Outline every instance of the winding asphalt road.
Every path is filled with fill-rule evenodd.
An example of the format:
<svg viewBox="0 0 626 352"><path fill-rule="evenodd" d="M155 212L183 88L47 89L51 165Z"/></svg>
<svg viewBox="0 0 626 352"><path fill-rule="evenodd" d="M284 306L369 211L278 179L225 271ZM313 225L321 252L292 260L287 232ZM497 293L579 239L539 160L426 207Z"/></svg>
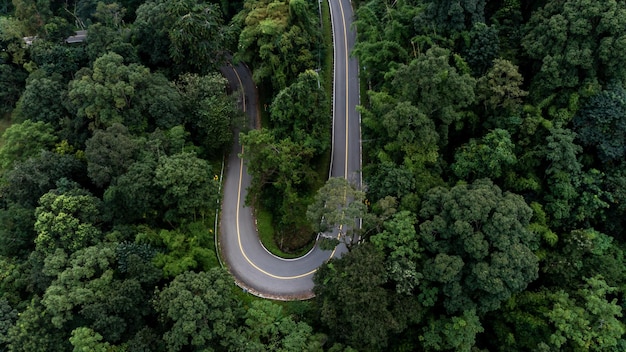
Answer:
<svg viewBox="0 0 626 352"><path fill-rule="evenodd" d="M313 275L319 266L334 256L339 256L346 250L342 244L334 251L323 251L316 245L308 254L296 259L283 259L270 254L260 243L251 209L244 206L246 189L251 182L245 164L237 155L246 151L239 145L237 136L226 167L219 240L220 250L228 268L235 278L238 285L249 292L262 297L286 300L305 299L313 297ZM332 157L329 177L344 177L360 188L361 182L361 144L360 117L355 108L359 101L358 62L349 56L357 35L351 28L353 13L350 0L328 0L330 5L334 48L333 118ZM224 75L235 90L239 90L241 106L249 120L250 127L258 128L258 100L255 87L248 69L242 64L221 69Z"/></svg>

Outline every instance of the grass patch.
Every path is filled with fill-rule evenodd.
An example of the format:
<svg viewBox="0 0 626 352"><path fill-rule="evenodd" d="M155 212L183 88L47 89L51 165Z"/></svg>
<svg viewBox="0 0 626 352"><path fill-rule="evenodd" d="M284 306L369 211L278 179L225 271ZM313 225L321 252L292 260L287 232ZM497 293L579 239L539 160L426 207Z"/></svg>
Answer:
<svg viewBox="0 0 626 352"><path fill-rule="evenodd" d="M322 74L324 86L327 96L332 99L333 89L333 47L332 28L330 14L330 8L327 1L322 1L322 41L324 50L324 54L322 66Z"/></svg>
<svg viewBox="0 0 626 352"><path fill-rule="evenodd" d="M276 242L276 232L273 226L273 217L270 211L263 209L256 209L257 228L260 240L265 248L271 253L282 258L291 259L300 257L308 252L313 247L314 243L312 243L293 253L288 253L281 250Z"/></svg>
<svg viewBox="0 0 626 352"><path fill-rule="evenodd" d="M332 29L329 4L327 1L322 1L322 43L324 55L323 54L322 70L320 75L326 95L330 101L329 107L331 107L329 113L332 119L333 78L333 46ZM311 193L322 187L328 176L330 168L331 154L332 150L330 149L320 157L315 166L315 170L319 176L320 183L315 185ZM328 133L332 133L332 127L330 132Z"/></svg>

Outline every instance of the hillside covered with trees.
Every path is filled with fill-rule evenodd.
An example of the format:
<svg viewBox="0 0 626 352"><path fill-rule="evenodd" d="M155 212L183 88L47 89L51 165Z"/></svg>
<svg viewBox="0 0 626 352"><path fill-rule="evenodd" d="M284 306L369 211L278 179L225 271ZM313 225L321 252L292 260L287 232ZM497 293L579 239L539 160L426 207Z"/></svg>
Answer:
<svg viewBox="0 0 626 352"><path fill-rule="evenodd" d="M363 217L363 227L347 255L323 265L314 277L316 298L305 302L280 303L254 298L238 289L216 256L214 222L222 161L244 119L220 70L228 53L249 65L262 94L263 128L241 134L252 179L248 203L271 213L270 223L287 252L310 244L323 203L350 186L333 178L324 185L324 166L330 150L330 99L326 41L317 0L204 1L200 0L96 1L3 0L0 7L0 351L624 351L626 275L626 3L618 0L385 0L353 1L358 39L354 52L360 63L364 190L351 190L350 216ZM84 43L66 43L65 38L81 28L89 31Z"/></svg>

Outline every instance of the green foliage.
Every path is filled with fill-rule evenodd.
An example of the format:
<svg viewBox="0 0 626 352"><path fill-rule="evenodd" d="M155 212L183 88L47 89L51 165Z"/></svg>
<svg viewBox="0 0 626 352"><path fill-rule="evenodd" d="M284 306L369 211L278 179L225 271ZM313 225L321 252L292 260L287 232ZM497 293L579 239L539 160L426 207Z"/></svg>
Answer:
<svg viewBox="0 0 626 352"><path fill-rule="evenodd" d="M89 328L85 327L81 327L72 331L72 336L69 340L74 347L73 352L105 352L109 351L111 346L107 342L101 343L103 336Z"/></svg>
<svg viewBox="0 0 626 352"><path fill-rule="evenodd" d="M439 29L448 33L458 31L458 32L469 29L475 24L480 22L484 22L485 0L446 0L440 1L432 0L428 0L423 2L425 3L425 20L431 23Z"/></svg>
<svg viewBox="0 0 626 352"><path fill-rule="evenodd" d="M407 49L410 43L415 51L413 23L414 19L421 11L420 7L415 6L410 2L403 1L390 3L385 1L371 0L356 9L356 18L353 23L358 29L359 40L355 45L352 53L359 58L359 63L362 68L361 74L364 79L374 87L380 86L384 78L384 74L398 63L405 63L410 55Z"/></svg>
<svg viewBox="0 0 626 352"><path fill-rule="evenodd" d="M180 77L176 84L177 88L181 93L183 100L183 109L186 115L185 122L194 144L202 147L204 152L212 159L219 159L233 141L233 134L231 128L235 123L240 115L232 98L226 95L226 80L221 76L214 73L202 76L188 74Z"/></svg>
<svg viewBox="0 0 626 352"><path fill-rule="evenodd" d="M270 110L270 119L273 125L273 132L278 139L290 138L295 141L300 141L307 148L313 148L316 156L326 152L330 147L331 113L325 93L320 84L320 78L318 74L310 69L305 72L300 74L294 83L279 92L272 103Z"/></svg>
<svg viewBox="0 0 626 352"><path fill-rule="evenodd" d="M60 125L62 120L68 113L63 104L66 91L64 84L58 76L48 76L39 71L35 71L29 78L25 89L18 102L13 118L20 121L30 120L34 122L43 122L55 127Z"/></svg>
<svg viewBox="0 0 626 352"><path fill-rule="evenodd" d="M626 44L623 29L626 24L626 4L615 0L599 2L588 0L566 0L562 1L549 1L541 8L533 13L527 25L528 31L522 42L527 55L536 60L540 68L533 82L536 87L536 98L540 98L544 95L564 89L580 90L589 85L606 84L613 80L624 80L626 76L623 63L625 59L623 49Z"/></svg>
<svg viewBox="0 0 626 352"><path fill-rule="evenodd" d="M35 208L38 204L39 198L49 191L55 188L58 181L64 178L66 179L79 181L84 179L86 175L86 171L83 164L75 157L70 155L62 155L57 153L46 151L42 151L39 155L22 162L16 164L13 168L4 175L4 182L1 187L0 190L4 199L22 205L20 206Z"/></svg>
<svg viewBox="0 0 626 352"><path fill-rule="evenodd" d="M229 350L236 351L291 351L295 352L300 351L323 351L321 337L314 334L312 328L304 322L297 322L293 320L291 316L286 316L283 312L282 307L269 301L253 301L250 307L245 314L245 326L242 330L242 338Z"/></svg>
<svg viewBox="0 0 626 352"><path fill-rule="evenodd" d="M521 88L523 81L523 77L519 72L517 66L507 60L499 59L494 59L492 67L488 70L486 74L478 79L476 89L477 99L483 102L485 109L495 115L497 119L488 127L494 127L503 128L501 119L508 114L515 113L520 110L522 99L529 94Z"/></svg>
<svg viewBox="0 0 626 352"><path fill-rule="evenodd" d="M27 64L45 72L49 75L61 75L64 79L64 84L69 80L73 78L75 73L82 67L87 66L87 58L82 47L78 46L71 46L60 44L67 36L75 34L71 28L70 30L63 33L58 33L58 42L38 40L34 41L29 50L30 57L32 61Z"/></svg>
<svg viewBox="0 0 626 352"><path fill-rule="evenodd" d="M476 335L484 331L480 323L479 319L474 310L465 310L462 315L449 318L439 319L428 324L420 338L426 351L471 351L474 347Z"/></svg>
<svg viewBox="0 0 626 352"><path fill-rule="evenodd" d="M393 215L392 218L384 223L384 230L380 233L375 235L370 238L371 243L379 250L386 253L387 269L390 279L396 283L396 291L401 294L410 294L418 285L423 276L417 269L415 264L421 257L421 253L423 250L420 246L417 233L415 228L416 216L408 211L402 211Z"/></svg>
<svg viewBox="0 0 626 352"><path fill-rule="evenodd" d="M349 248L358 241L358 223L359 219L363 218L367 210L365 203L365 193L357 189L344 178L337 178L333 177L328 180L323 187L318 190L313 202L308 207L306 213L307 218L311 223L316 232L331 232L338 227L341 239Z"/></svg>
<svg viewBox="0 0 626 352"><path fill-rule="evenodd" d="M10 257L25 256L33 249L33 241L36 236L34 229L34 225L35 219L33 209L14 203L10 203L5 207L0 209L0 236L0 255L10 258Z"/></svg>
<svg viewBox="0 0 626 352"><path fill-rule="evenodd" d="M191 270L207 270L218 265L216 255L214 250L210 249L213 245L212 240L209 236L206 227L201 223L192 223L182 229L152 231L145 228L143 233L138 234L136 239L141 243L146 243L155 248L163 250L154 255L153 264L162 270L162 276L166 278L173 278L186 271Z"/></svg>
<svg viewBox="0 0 626 352"><path fill-rule="evenodd" d="M161 74L151 74L148 68L133 63L125 66L122 56L111 52L100 57L94 62L92 70L88 69L82 70L80 75L70 82L68 96L71 109L78 117L84 117L92 120L92 128L101 128L108 127L116 123L122 123L134 132L141 132L151 127L156 126L169 128L180 123L180 112L181 96Z"/></svg>
<svg viewBox="0 0 626 352"><path fill-rule="evenodd" d="M69 342L51 325L45 314L44 308L41 304L39 297L35 297L29 302L24 310L20 313L15 325L11 326L7 334L8 346L8 350L12 352L43 352L57 350L70 350Z"/></svg>
<svg viewBox="0 0 626 352"><path fill-rule="evenodd" d="M24 27L21 21L13 17L1 16L0 19L0 44L2 48L0 55L0 62L3 64L11 64L22 65L26 58L26 53L27 51L23 44L23 38L26 34L24 32Z"/></svg>
<svg viewBox="0 0 626 352"><path fill-rule="evenodd" d="M595 150L600 160L605 163L622 160L626 152L626 147L623 142L626 138L626 91L620 84L616 84L591 97L581 110L578 111L573 121L574 127L577 132L577 138L586 146Z"/></svg>
<svg viewBox="0 0 626 352"><path fill-rule="evenodd" d="M316 20L319 17L308 2L301 0L281 1L258 0L246 2L243 10L234 20L242 29L239 36L238 49L238 54L242 61L250 63L254 69L253 75L256 82L270 80L275 92L284 89L294 81L298 75L306 70L316 67L316 51L319 45L319 26Z"/></svg>
<svg viewBox="0 0 626 352"><path fill-rule="evenodd" d="M26 34L33 35L41 34L43 31L43 27L47 21L52 15L50 8L50 0L44 0L40 1L34 0L14 0L13 5L15 9L15 17L20 20Z"/></svg>
<svg viewBox="0 0 626 352"><path fill-rule="evenodd" d="M402 324L392 312L391 300L388 293L383 286L387 281L387 277L383 253L367 243L359 246L339 260L333 260L322 266L314 276L315 288L315 293L320 306L321 321L328 329L330 335L348 343L358 349L373 350L381 350L387 346L390 334Z"/></svg>
<svg viewBox="0 0 626 352"><path fill-rule="evenodd" d="M492 66L499 53L499 40L497 28L492 26L488 26L483 23L474 23L474 24L469 33L471 43L467 51L466 59L473 72L476 76L481 76Z"/></svg>
<svg viewBox="0 0 626 352"><path fill-rule="evenodd" d="M17 319L18 315L17 311L10 305L6 298L2 297L0 300L0 346L4 348L7 342L9 342L7 333L9 329L14 323Z"/></svg>
<svg viewBox="0 0 626 352"><path fill-rule="evenodd" d="M138 63L139 59L136 47L129 43L130 30L117 27L113 28L101 23L95 23L88 27L88 35L86 42L85 52L90 61L93 62L99 57L109 52L113 52L122 56L127 63ZM116 20L121 20L121 14L111 13ZM104 6L120 6L116 3L106 5L102 2L98 2L99 7L101 3Z"/></svg>
<svg viewBox="0 0 626 352"><path fill-rule="evenodd" d="M139 220L146 221L150 221L154 219L158 213L161 194L161 188L154 183L155 173L157 162L153 156L145 156L145 157L129 166L127 172L119 176L115 182L110 186L106 190L103 197L104 202L108 211L112 213L112 218L128 223L132 223Z"/></svg>
<svg viewBox="0 0 626 352"><path fill-rule="evenodd" d="M496 129L486 134L479 143L473 139L467 144L457 149L455 156L455 163L451 167L456 176L465 180L472 180L478 178L490 177L494 179L502 177L506 171L517 163L514 147L510 134L506 130Z"/></svg>
<svg viewBox="0 0 626 352"><path fill-rule="evenodd" d="M180 221L184 219L196 219L198 215L203 218L210 208L215 205L219 196L217 183L207 161L199 158L190 153L182 153L160 158L156 168L154 182L163 190L162 201L167 209L163 218L167 221Z"/></svg>
<svg viewBox="0 0 626 352"><path fill-rule="evenodd" d="M68 192L52 191L41 197L40 204L35 213L36 221L34 227L37 234L35 241L36 249L46 254L51 254L57 249L63 249L71 253L83 248L101 242L101 231L98 226L101 219L101 203L99 199L84 191L76 189Z"/></svg>
<svg viewBox="0 0 626 352"><path fill-rule="evenodd" d="M451 54L449 50L438 47L432 47L425 54L421 54L407 65L401 65L393 73L393 77L390 81L392 90L399 100L411 102L419 111L433 119L440 131L441 144L447 144L447 134L448 126L461 121L463 109L474 103L476 80L467 73L459 72L456 67L450 64Z"/></svg>
<svg viewBox="0 0 626 352"><path fill-rule="evenodd" d="M15 105L22 93L27 75L24 71L16 67L1 62L5 61L0 55L0 84L3 88L0 92L0 114L4 114L10 112Z"/></svg>
<svg viewBox="0 0 626 352"><path fill-rule="evenodd" d="M287 241L300 231L306 234L304 241L297 241L291 249L297 249L310 240L311 232L307 223L302 221L302 217L308 204L308 199L301 195L302 191L308 192L317 177L310 165L315 151L312 147L302 145L289 139L277 139L272 132L261 129L251 131L246 134L240 134L240 140L244 147L243 157L248 167L248 172L252 177L251 185L246 196L246 202L255 206L261 205L275 211L274 219L278 225L276 230L285 234Z"/></svg>
<svg viewBox="0 0 626 352"><path fill-rule="evenodd" d="M223 51L229 35L228 27L223 25L222 13L218 5L194 0L178 0L174 1L158 0L144 2L137 10L137 15L134 25L133 38L140 54L149 58L149 65L166 68L173 63L178 66L174 73L187 72L206 73L217 68L222 61Z"/></svg>
<svg viewBox="0 0 626 352"><path fill-rule="evenodd" d="M420 212L421 222L419 226L420 239L425 250L422 271L424 278L419 289L423 296L436 294L423 304L430 306L441 304L452 314L473 308L480 314L496 309L513 294L521 291L538 276L538 260L532 250L537 248L537 238L527 227L533 213L520 196L508 192L504 193L490 181L482 179L469 185L461 184L450 189L436 188L427 193Z"/></svg>
<svg viewBox="0 0 626 352"><path fill-rule="evenodd" d="M232 284L232 279L222 268L214 268L208 271L198 273L186 272L178 276L164 288L156 291L153 303L156 310L159 314L166 329L163 339L169 351L178 351L183 348L206 349L212 346L227 346L230 340L234 338L235 332L240 314L240 308L231 292Z"/></svg>
<svg viewBox="0 0 626 352"><path fill-rule="evenodd" d="M97 187L104 187L126 172L131 164L136 161L139 145L137 141L133 139L128 130L123 124L115 123L105 130L96 130L92 137L86 142L85 155L88 167L88 175Z"/></svg>
<svg viewBox="0 0 626 352"><path fill-rule="evenodd" d="M606 296L617 290L613 287L608 286L601 277L585 278L585 285L576 292L575 296L571 297L563 291L555 293L552 310L547 313L547 318L555 327L555 331L550 337L550 343L559 348L563 348L575 351L598 351L615 350L621 337L626 331L619 319L622 315L622 309L617 303L617 299L608 300Z"/></svg>
<svg viewBox="0 0 626 352"><path fill-rule="evenodd" d="M31 157L37 156L42 150L49 150L57 140L52 127L48 124L40 121L36 122L27 120L19 124L14 124L5 131L1 137L2 138L0 150L0 170L7 171L13 166L15 162L23 161Z"/></svg>

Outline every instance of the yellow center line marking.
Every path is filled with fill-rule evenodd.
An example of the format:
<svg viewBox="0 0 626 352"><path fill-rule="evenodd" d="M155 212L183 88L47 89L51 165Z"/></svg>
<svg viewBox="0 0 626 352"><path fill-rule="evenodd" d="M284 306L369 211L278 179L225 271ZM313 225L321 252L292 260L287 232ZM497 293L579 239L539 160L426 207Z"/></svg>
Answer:
<svg viewBox="0 0 626 352"><path fill-rule="evenodd" d="M243 84L237 71L232 65L233 64L230 65L236 76L239 83L239 86L241 90L242 100L242 109L245 114L246 110L246 98L244 89Z"/></svg>
<svg viewBox="0 0 626 352"><path fill-rule="evenodd" d="M314 273L318 270L316 269L300 275L292 276L280 276L272 274L264 270L258 266L248 257L243 248L241 240L241 236L239 223L239 219L241 195L241 189L243 170L243 159L240 160L239 184L238 189L236 217L236 225L238 241L239 248L245 260L253 267L260 272L264 274L273 278L284 280L295 279L304 277ZM244 150L243 145L241 150L243 155Z"/></svg>
<svg viewBox="0 0 626 352"><path fill-rule="evenodd" d="M349 57L348 57L347 30L344 11L341 0L339 2L343 29L345 58L345 92L346 96L345 107L345 149L344 172L344 177L348 180L348 153L349 137L348 133L349 127L348 121L349 113L349 95L348 72L348 63Z"/></svg>
<svg viewBox="0 0 626 352"><path fill-rule="evenodd" d="M239 250L247 262L254 268L260 272L270 277L281 280L290 280L297 279L314 274L317 270L317 268L303 274L291 276L281 276L272 274L262 269L251 260L243 249L241 242L241 233L239 229L239 211L241 208L241 185L243 178L243 158L239 162L239 186L237 190L237 209L235 219L237 230L237 241L239 245ZM243 112L246 112L246 97L240 77L235 68L231 66L239 82L239 86L241 88L243 99ZM336 250L334 248L328 259L332 258ZM244 151L243 146L241 146L241 155Z"/></svg>

